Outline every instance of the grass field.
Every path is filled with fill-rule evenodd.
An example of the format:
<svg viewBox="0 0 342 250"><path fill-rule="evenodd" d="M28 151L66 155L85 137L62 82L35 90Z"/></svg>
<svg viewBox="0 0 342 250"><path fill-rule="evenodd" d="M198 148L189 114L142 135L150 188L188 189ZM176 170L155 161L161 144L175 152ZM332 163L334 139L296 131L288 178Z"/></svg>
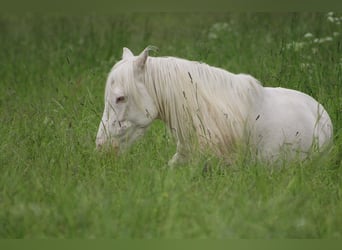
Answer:
<svg viewBox="0 0 342 250"><path fill-rule="evenodd" d="M19 16L1 14L0 20L0 238L310 238L342 238L342 232L342 94L342 13L259 13L223 14L187 13L117 14L110 16L91 15L87 16L43 15L30 14ZM328 110L334 125L334 145L326 152L303 163L293 164L278 170L250 161L243 156L229 168L214 157L197 155L185 166L174 169L167 168L167 162L175 150L175 143L161 122L155 122L144 137L117 160L111 153L103 153L95 151L95 138L103 109L103 96L106 77L113 64L120 59L123 45L138 53L149 44L159 46L158 56L170 55L204 62L227 69L235 73L250 73L267 86L279 86L297 89L315 97ZM205 164L210 166L209 171L203 171Z"/></svg>

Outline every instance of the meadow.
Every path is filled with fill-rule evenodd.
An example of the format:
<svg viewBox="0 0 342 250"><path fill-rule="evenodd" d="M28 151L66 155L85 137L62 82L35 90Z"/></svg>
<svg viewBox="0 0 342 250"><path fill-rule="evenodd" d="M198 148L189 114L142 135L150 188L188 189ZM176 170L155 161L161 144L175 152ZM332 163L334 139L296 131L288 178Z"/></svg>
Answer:
<svg viewBox="0 0 342 250"><path fill-rule="evenodd" d="M51 14L41 15L28 13L24 15L0 14L0 238L249 238L342 238L342 58L342 13L128 13L76 15ZM156 121L145 136L119 158L110 152L95 151L95 139L103 108L103 96L106 77L114 63L120 59L124 45L139 54L147 45L156 45L160 51L153 56L175 56L203 62L237 73L248 73L260 80L266 86L278 86L297 89L314 97L327 109L334 125L334 141L331 148L302 162L292 163L276 169L251 160L243 153L234 164L227 166L219 159L209 155L194 155L189 164L170 170L166 164L175 151L175 142L161 122Z"/></svg>

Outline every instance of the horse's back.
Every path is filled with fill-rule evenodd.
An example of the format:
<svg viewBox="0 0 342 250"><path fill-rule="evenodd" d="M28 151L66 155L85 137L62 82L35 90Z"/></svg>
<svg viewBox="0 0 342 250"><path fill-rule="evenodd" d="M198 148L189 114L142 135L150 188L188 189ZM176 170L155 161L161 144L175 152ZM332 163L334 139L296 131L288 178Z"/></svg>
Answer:
<svg viewBox="0 0 342 250"><path fill-rule="evenodd" d="M259 104L256 105L250 117L250 122L252 131L253 141L257 148L261 156L273 157L277 158L283 149L289 151L306 155L311 149L315 145L321 148L331 140L332 136L332 124L329 116L321 104L320 104L313 98L301 92L289 89L281 88L273 88L265 87L263 97Z"/></svg>

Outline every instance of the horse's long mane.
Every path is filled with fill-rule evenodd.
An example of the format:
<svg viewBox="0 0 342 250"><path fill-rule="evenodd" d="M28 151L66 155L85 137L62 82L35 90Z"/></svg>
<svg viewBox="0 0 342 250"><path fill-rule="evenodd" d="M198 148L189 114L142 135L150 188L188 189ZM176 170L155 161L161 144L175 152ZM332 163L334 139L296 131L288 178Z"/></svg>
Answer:
<svg viewBox="0 0 342 250"><path fill-rule="evenodd" d="M259 102L262 89L262 87L256 79L248 75L240 74L233 74L227 71L198 62L190 61L173 57L149 57L146 64L144 80L145 84L158 107L160 117L177 135L179 140L188 140L194 137L202 144L209 143L216 145L216 150L222 153L227 150L236 142L237 138L241 138L247 117L251 108Z"/></svg>
<svg viewBox="0 0 342 250"><path fill-rule="evenodd" d="M144 71L143 81L158 108L159 118L165 122L177 136L180 141L188 141L195 138L200 145L213 144L216 153L222 154L231 148L242 135L246 120L250 110L260 99L262 88L258 81L249 75L239 74L234 74L219 68L213 67L203 63L172 57L148 57ZM127 84L129 93L135 92L139 96L133 85ZM131 79L127 82L134 84L134 80ZM130 73L126 74L133 74L129 66Z"/></svg>

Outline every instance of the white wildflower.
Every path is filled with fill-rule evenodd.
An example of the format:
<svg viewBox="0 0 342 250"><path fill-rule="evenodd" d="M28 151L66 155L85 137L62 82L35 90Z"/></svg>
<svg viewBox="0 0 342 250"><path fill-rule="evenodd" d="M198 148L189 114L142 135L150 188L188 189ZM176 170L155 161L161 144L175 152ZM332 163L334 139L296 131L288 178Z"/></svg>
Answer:
<svg viewBox="0 0 342 250"><path fill-rule="evenodd" d="M333 16L334 14L334 12L329 12L328 11L327 16Z"/></svg>
<svg viewBox="0 0 342 250"><path fill-rule="evenodd" d="M217 22L219 23L215 23L210 27L208 35L209 40L210 39L216 39L222 34L224 34L224 32L230 32L231 30L231 28L228 23L224 22Z"/></svg>
<svg viewBox="0 0 342 250"><path fill-rule="evenodd" d="M304 70L310 68L311 64L310 66L310 63L301 63L300 66L301 69Z"/></svg>
<svg viewBox="0 0 342 250"><path fill-rule="evenodd" d="M315 38L313 42L316 43L321 43L333 41L333 38L331 37L327 37L323 38Z"/></svg>
<svg viewBox="0 0 342 250"><path fill-rule="evenodd" d="M304 36L304 38L312 38L313 37L312 33L306 33Z"/></svg>
<svg viewBox="0 0 342 250"><path fill-rule="evenodd" d="M218 37L216 33L212 32L209 32L208 37L208 38L212 40L217 39L217 37Z"/></svg>
<svg viewBox="0 0 342 250"><path fill-rule="evenodd" d="M334 17L330 16L328 16L327 20L332 23L336 22L335 21Z"/></svg>
<svg viewBox="0 0 342 250"><path fill-rule="evenodd" d="M296 43L295 44L295 50L298 50L303 48L305 44L304 42L298 42Z"/></svg>
<svg viewBox="0 0 342 250"><path fill-rule="evenodd" d="M229 27L228 23L224 22L223 24L222 22L221 29L225 30L226 29Z"/></svg>
<svg viewBox="0 0 342 250"><path fill-rule="evenodd" d="M216 31L220 31L227 30L229 26L228 23L224 22L217 22L219 23L214 23L211 28L211 30Z"/></svg>
<svg viewBox="0 0 342 250"><path fill-rule="evenodd" d="M335 37L339 36L339 32L333 32L333 36Z"/></svg>
<svg viewBox="0 0 342 250"><path fill-rule="evenodd" d="M305 43L303 42L292 42L287 44L286 43L286 48L289 49L294 49L292 50L297 51L301 49L305 46Z"/></svg>

